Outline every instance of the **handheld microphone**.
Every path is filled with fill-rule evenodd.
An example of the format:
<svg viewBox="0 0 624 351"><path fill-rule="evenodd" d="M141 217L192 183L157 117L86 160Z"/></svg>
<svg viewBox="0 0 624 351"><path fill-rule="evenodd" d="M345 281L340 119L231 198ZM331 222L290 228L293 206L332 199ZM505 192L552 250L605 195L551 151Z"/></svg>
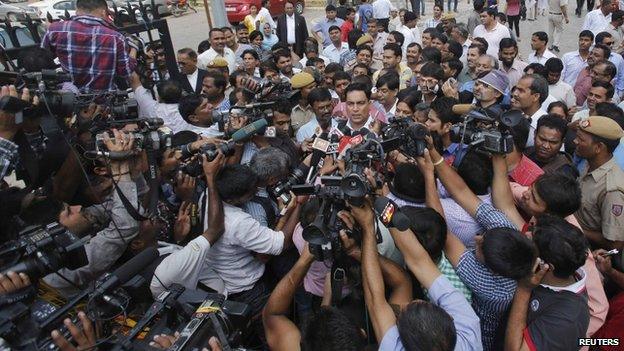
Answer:
<svg viewBox="0 0 624 351"><path fill-rule="evenodd" d="M463 115L477 108L476 105L468 104L456 104L452 106L452 112L459 115Z"/></svg>
<svg viewBox="0 0 624 351"><path fill-rule="evenodd" d="M310 168L307 175L305 183L310 183L313 175L322 157L326 155L327 148L329 147L329 142L327 141L328 133L323 131L320 136L316 137L313 144L313 150L311 159Z"/></svg>
<svg viewBox="0 0 624 351"><path fill-rule="evenodd" d="M156 260L159 256L158 250L153 247L144 250L111 273L110 278L105 281L96 288L94 292L94 296L103 295L105 292L115 288L125 283L138 274L149 265Z"/></svg>
<svg viewBox="0 0 624 351"><path fill-rule="evenodd" d="M397 205L392 201L386 197L382 196L379 196L375 198L373 206L374 210L378 217L384 225L388 228L395 227L399 230L403 231L408 229L410 225L410 221L408 217L404 214L400 212Z"/></svg>
<svg viewBox="0 0 624 351"><path fill-rule="evenodd" d="M248 138L257 134L262 134L268 123L265 119L259 119L241 128L232 134L231 141L237 142L248 139Z"/></svg>

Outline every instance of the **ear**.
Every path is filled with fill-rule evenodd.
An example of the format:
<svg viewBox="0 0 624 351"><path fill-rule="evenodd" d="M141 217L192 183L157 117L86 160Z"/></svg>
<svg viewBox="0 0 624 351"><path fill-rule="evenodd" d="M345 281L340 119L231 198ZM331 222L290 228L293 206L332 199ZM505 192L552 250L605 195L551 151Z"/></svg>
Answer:
<svg viewBox="0 0 624 351"><path fill-rule="evenodd" d="M94 171L95 174L100 176L104 176L108 174L108 169L106 167L98 166L100 167L95 167L93 171Z"/></svg>
<svg viewBox="0 0 624 351"><path fill-rule="evenodd" d="M446 123L442 126L442 130L444 134L448 133L452 127L452 123L448 122Z"/></svg>
<svg viewBox="0 0 624 351"><path fill-rule="evenodd" d="M130 242L130 246L131 250L136 251L137 251L143 248L145 245L144 241L141 239L135 239Z"/></svg>
<svg viewBox="0 0 624 351"><path fill-rule="evenodd" d="M200 121L199 120L198 117L194 114L192 114L188 116L188 120L192 122L192 123L196 123Z"/></svg>

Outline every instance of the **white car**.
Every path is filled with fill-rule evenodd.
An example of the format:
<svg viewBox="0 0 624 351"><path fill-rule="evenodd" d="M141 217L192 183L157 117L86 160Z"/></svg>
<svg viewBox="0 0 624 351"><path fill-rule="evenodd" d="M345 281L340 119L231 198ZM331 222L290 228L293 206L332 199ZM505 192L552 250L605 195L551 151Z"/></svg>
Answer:
<svg viewBox="0 0 624 351"><path fill-rule="evenodd" d="M50 13L52 19L58 19L65 15L65 11L67 10L70 16L75 15L76 9L76 0L44 0L27 5L34 8L38 15L42 20L47 20L47 14Z"/></svg>
<svg viewBox="0 0 624 351"><path fill-rule="evenodd" d="M15 22L19 21L24 20L28 17L35 19L39 18L36 12L33 8L29 7L27 0L4 0L0 2L0 19L3 20L8 18L11 22Z"/></svg>

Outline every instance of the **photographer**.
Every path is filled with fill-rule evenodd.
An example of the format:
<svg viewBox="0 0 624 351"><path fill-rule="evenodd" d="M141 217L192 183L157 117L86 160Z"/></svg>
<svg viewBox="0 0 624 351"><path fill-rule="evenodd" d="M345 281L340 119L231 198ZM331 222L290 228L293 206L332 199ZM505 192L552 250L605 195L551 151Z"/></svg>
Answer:
<svg viewBox="0 0 624 351"><path fill-rule="evenodd" d="M105 172L117 185L119 189L110 195L111 199L109 211L110 221L108 227L95 234L85 246L89 264L76 270L62 269L45 277L45 282L63 294L68 295L97 278L110 269L117 259L121 257L130 241L135 237L138 231L138 221L130 216L121 198L120 192L126 197L130 204L138 204L137 185L130 175L134 170L131 160L110 161L110 165ZM93 224L85 214L81 212L81 206L65 206L58 216L58 222L77 235L86 235L87 231ZM133 149L133 139L131 135L113 129L114 138L105 137L104 142L108 150L112 152L122 152Z"/></svg>
<svg viewBox="0 0 624 351"><path fill-rule="evenodd" d="M77 0L76 5L76 15L71 20L51 23L42 41L42 47L51 50L58 58L64 70L72 75L74 85L82 91L96 92L115 90L115 77L129 79L136 66L136 56L137 52L135 48L128 49L126 38L109 23L108 6L106 0Z"/></svg>

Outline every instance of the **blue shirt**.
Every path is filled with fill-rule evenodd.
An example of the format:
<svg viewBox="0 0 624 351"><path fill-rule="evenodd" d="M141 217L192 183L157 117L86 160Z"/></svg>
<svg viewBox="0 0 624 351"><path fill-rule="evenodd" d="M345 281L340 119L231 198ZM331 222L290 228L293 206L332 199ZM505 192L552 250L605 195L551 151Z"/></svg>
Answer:
<svg viewBox="0 0 624 351"><path fill-rule="evenodd" d="M620 168L624 170L624 146L622 142L616 147L613 153L613 157L616 163ZM587 160L580 157L575 153L573 156L573 161L580 175L587 166Z"/></svg>
<svg viewBox="0 0 624 351"><path fill-rule="evenodd" d="M456 337L455 351L472 350L482 350L481 336L479 319L462 293L455 289L450 282L444 275L440 275L432 284L428 292L431 303L435 304L443 309L452 317L456 332ZM388 330L384 336L379 346L379 351L387 351L391 350L402 351L405 349L400 339L398 328L396 325Z"/></svg>
<svg viewBox="0 0 624 351"><path fill-rule="evenodd" d="M329 36L329 28L334 25L340 27L345 22L341 19L336 17L334 20L330 21L326 18L323 19L313 26L312 31L315 32L322 32L323 38L323 47L328 47L331 43Z"/></svg>
<svg viewBox="0 0 624 351"><path fill-rule="evenodd" d="M367 30L367 23L369 19L373 18L373 8L371 4L367 3L360 5L357 12L363 27L361 29L365 34Z"/></svg>

